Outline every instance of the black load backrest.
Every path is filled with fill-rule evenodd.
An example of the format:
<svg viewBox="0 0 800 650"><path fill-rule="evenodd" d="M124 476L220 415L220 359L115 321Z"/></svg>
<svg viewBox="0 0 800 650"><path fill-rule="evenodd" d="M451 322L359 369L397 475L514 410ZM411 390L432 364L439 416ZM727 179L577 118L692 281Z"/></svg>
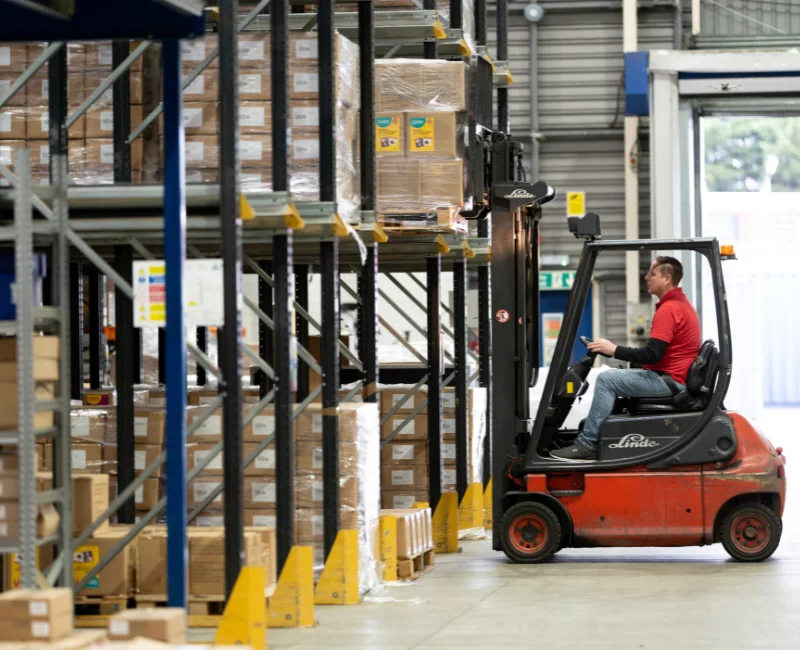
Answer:
<svg viewBox="0 0 800 650"><path fill-rule="evenodd" d="M719 353L713 340L706 340L701 347L697 357L688 371L686 387L688 392L693 396L709 396L714 389L719 369Z"/></svg>

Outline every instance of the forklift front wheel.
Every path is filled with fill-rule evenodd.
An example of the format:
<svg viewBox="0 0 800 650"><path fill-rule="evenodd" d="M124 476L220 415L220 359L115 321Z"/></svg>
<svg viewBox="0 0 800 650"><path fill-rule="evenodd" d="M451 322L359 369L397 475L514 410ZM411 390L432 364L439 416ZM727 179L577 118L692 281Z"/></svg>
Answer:
<svg viewBox="0 0 800 650"><path fill-rule="evenodd" d="M541 563L549 561L559 549L561 538L561 526L558 518L552 510L546 506L535 502L520 502L511 507L504 515L502 525L502 542L504 551L508 558L516 563Z"/></svg>
<svg viewBox="0 0 800 650"><path fill-rule="evenodd" d="M733 559L742 562L760 562L770 557L778 547L782 531L782 521L775 512L765 505L758 503L748 503L737 507L726 516L722 524L721 536L724 548Z"/></svg>

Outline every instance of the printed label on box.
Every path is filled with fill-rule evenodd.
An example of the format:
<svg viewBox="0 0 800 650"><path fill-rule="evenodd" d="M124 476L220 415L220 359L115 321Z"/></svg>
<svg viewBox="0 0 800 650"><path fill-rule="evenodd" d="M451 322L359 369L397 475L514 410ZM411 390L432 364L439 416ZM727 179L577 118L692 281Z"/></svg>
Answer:
<svg viewBox="0 0 800 650"><path fill-rule="evenodd" d="M205 43L201 38L200 40L186 41L188 40L181 41L182 59L188 61L202 61L205 57Z"/></svg>
<svg viewBox="0 0 800 650"><path fill-rule="evenodd" d="M73 553L73 579L75 585L79 584L100 561L100 552L98 546L79 546ZM87 584L87 588L99 588L101 575L99 573Z"/></svg>
<svg viewBox="0 0 800 650"><path fill-rule="evenodd" d="M148 433L148 417L134 417L134 437L147 437Z"/></svg>
<svg viewBox="0 0 800 650"><path fill-rule="evenodd" d="M254 141L240 140L240 144L241 160L260 161L263 156L263 143L260 141Z"/></svg>
<svg viewBox="0 0 800 650"><path fill-rule="evenodd" d="M263 61L265 58L265 46L264 41L247 41L239 40L239 56L241 60L248 61Z"/></svg>
<svg viewBox="0 0 800 650"><path fill-rule="evenodd" d="M265 108L262 106L248 106L239 108L240 127L264 127L266 123L266 119Z"/></svg>
<svg viewBox="0 0 800 650"><path fill-rule="evenodd" d="M312 465L313 469L323 469L323 452L322 448L314 448L313 452L313 456Z"/></svg>
<svg viewBox="0 0 800 650"><path fill-rule="evenodd" d="M49 609L47 601L31 601L29 604L29 616L47 616Z"/></svg>
<svg viewBox="0 0 800 650"><path fill-rule="evenodd" d="M224 525L224 516L201 516L203 517L198 517L195 521L198 526L207 527L219 527Z"/></svg>
<svg viewBox="0 0 800 650"><path fill-rule="evenodd" d="M221 434L221 415L210 415L196 431L195 435L217 436Z"/></svg>
<svg viewBox="0 0 800 650"><path fill-rule="evenodd" d="M0 113L0 132L10 133L12 129L12 118L10 113Z"/></svg>
<svg viewBox="0 0 800 650"><path fill-rule="evenodd" d="M202 406L207 406L214 402L217 397L215 395L214 397L208 396L201 396L198 401L199 405Z"/></svg>
<svg viewBox="0 0 800 650"><path fill-rule="evenodd" d="M316 434L317 433L322 433L323 429L323 418L321 413L313 413L312 416L312 433Z"/></svg>
<svg viewBox="0 0 800 650"><path fill-rule="evenodd" d="M292 108L292 118L293 126L300 127L319 127L319 111L318 107L308 107L302 106Z"/></svg>
<svg viewBox="0 0 800 650"><path fill-rule="evenodd" d="M109 626L109 631L111 635L116 636L128 636L130 633L130 626L129 621L121 620L117 620L111 619Z"/></svg>
<svg viewBox="0 0 800 650"><path fill-rule="evenodd" d="M100 128L102 131L106 131L110 132L113 131L114 122L113 117L113 111L101 111L100 116Z"/></svg>
<svg viewBox="0 0 800 650"><path fill-rule="evenodd" d="M321 536L324 530L324 521L322 516L316 515L312 515L312 534L314 537Z"/></svg>
<svg viewBox="0 0 800 650"><path fill-rule="evenodd" d="M193 492L195 502L203 502L215 489L222 484L219 482L206 482L204 483L195 483L193 486L194 491ZM214 503L222 503L222 493L213 500Z"/></svg>
<svg viewBox="0 0 800 650"><path fill-rule="evenodd" d="M276 516L272 515L255 515L253 518L253 525L260 527L270 527L274 528L276 525Z"/></svg>
<svg viewBox="0 0 800 650"><path fill-rule="evenodd" d="M455 393L443 393L441 398L442 400L442 408L455 409L456 407L456 397Z"/></svg>
<svg viewBox="0 0 800 650"><path fill-rule="evenodd" d="M0 67L7 67L11 65L11 52L10 47L6 46L2 46L0 49Z"/></svg>
<svg viewBox="0 0 800 650"><path fill-rule="evenodd" d="M296 73L294 77L294 92L303 93L314 93L318 92L318 81L319 77L318 73Z"/></svg>
<svg viewBox="0 0 800 650"><path fill-rule="evenodd" d="M447 460L456 459L456 443L443 443L441 448L442 450L442 458Z"/></svg>
<svg viewBox="0 0 800 650"><path fill-rule="evenodd" d="M392 460L414 460L414 445L392 445Z"/></svg>
<svg viewBox="0 0 800 650"><path fill-rule="evenodd" d="M195 450L193 455L194 461L194 465L196 466L200 465L203 461L211 452L211 450ZM206 469L222 469L223 453L219 453L206 465Z"/></svg>
<svg viewBox="0 0 800 650"><path fill-rule="evenodd" d="M12 148L9 146L0 146L0 163L4 164L9 165L13 164L13 159Z"/></svg>
<svg viewBox="0 0 800 650"><path fill-rule="evenodd" d="M392 470L392 485L414 485L414 474L413 470Z"/></svg>
<svg viewBox="0 0 800 650"><path fill-rule="evenodd" d="M454 485L456 482L456 469L444 469L442 475L443 485Z"/></svg>
<svg viewBox="0 0 800 650"><path fill-rule="evenodd" d="M82 437L86 438L89 436L90 426L90 420L88 417L79 415L73 415L70 422L71 434L74 437Z"/></svg>
<svg viewBox="0 0 800 650"><path fill-rule="evenodd" d="M50 626L49 622L37 621L33 621L31 624L31 635L36 638L48 638L50 635Z"/></svg>
<svg viewBox="0 0 800 650"><path fill-rule="evenodd" d="M442 433L451 434L456 434L456 420L452 418L443 418L442 423Z"/></svg>
<svg viewBox="0 0 800 650"><path fill-rule="evenodd" d="M135 450L134 468L138 471L143 471L146 467L146 457L147 453L146 450Z"/></svg>
<svg viewBox="0 0 800 650"><path fill-rule="evenodd" d="M410 118L409 123L410 127L409 140L409 144L411 152L428 152L435 151L435 145L434 130L435 118L431 117L418 117L416 118Z"/></svg>
<svg viewBox="0 0 800 650"><path fill-rule="evenodd" d="M100 158L101 164L114 165L114 149L113 144L101 144L100 153Z"/></svg>
<svg viewBox="0 0 800 650"><path fill-rule="evenodd" d="M392 406L394 407L398 405L408 394L397 393L392 395ZM403 410L409 410L413 409L414 403L414 398L412 395L403 405L401 408Z"/></svg>
<svg viewBox="0 0 800 650"><path fill-rule="evenodd" d="M155 398L151 397L149 401L149 404L153 406L165 406L166 404L166 398Z"/></svg>
<svg viewBox="0 0 800 650"><path fill-rule="evenodd" d="M401 140L400 121L398 117L378 117L376 120L376 152L397 152L401 151ZM394 398L403 397L395 394Z"/></svg>
<svg viewBox="0 0 800 650"><path fill-rule="evenodd" d="M205 77L201 74L191 81L189 85L184 89L184 94L193 95L205 95Z"/></svg>
<svg viewBox="0 0 800 650"><path fill-rule="evenodd" d="M257 482L252 484L252 501L259 503L274 503L276 500L276 486L274 482L264 483Z"/></svg>
<svg viewBox="0 0 800 650"><path fill-rule="evenodd" d="M9 91L12 85L12 84L11 80L0 80L0 95L3 95Z"/></svg>
<svg viewBox="0 0 800 650"><path fill-rule="evenodd" d="M8 511L7 507L5 503L0 503L0 520L4 520L7 519L8 515Z"/></svg>
<svg viewBox="0 0 800 650"><path fill-rule="evenodd" d="M295 160L319 160L320 156L319 138L313 138L311 139L293 140L293 156Z"/></svg>
<svg viewBox="0 0 800 650"><path fill-rule="evenodd" d="M253 423L253 435L261 437L271 435L275 432L275 420L274 415L262 415L254 418Z"/></svg>
<svg viewBox="0 0 800 650"><path fill-rule="evenodd" d="M411 435L415 434L415 421L412 419L400 430L398 435ZM393 431L397 430L404 422L406 418L394 418L392 422Z"/></svg>
<svg viewBox="0 0 800 650"><path fill-rule="evenodd" d="M9 526L7 523L3 522L1 523L0 524L0 537L8 537L9 533Z"/></svg>
<svg viewBox="0 0 800 650"><path fill-rule="evenodd" d="M40 99L49 99L49 80L42 80L41 85L41 94Z"/></svg>
<svg viewBox="0 0 800 650"><path fill-rule="evenodd" d="M322 502L324 498L324 490L322 482L314 481L312 484L312 500L315 502Z"/></svg>
<svg viewBox="0 0 800 650"><path fill-rule="evenodd" d="M262 93L262 76L259 74L240 74L239 79L239 90L241 94L258 94Z"/></svg>
<svg viewBox="0 0 800 650"><path fill-rule="evenodd" d="M406 495L395 495L393 498L393 508L398 509L407 509L412 508L415 501L415 497Z"/></svg>
<svg viewBox="0 0 800 650"><path fill-rule="evenodd" d="M203 112L202 108L184 108L182 115L183 115L183 122L184 128L202 128L203 124Z"/></svg>
<svg viewBox="0 0 800 650"><path fill-rule="evenodd" d="M295 58L300 59L318 59L318 39L302 39L295 42Z"/></svg>
<svg viewBox="0 0 800 650"><path fill-rule="evenodd" d="M87 457L86 450L71 450L71 463L73 469L84 470L87 468Z"/></svg>
<svg viewBox="0 0 800 650"><path fill-rule="evenodd" d="M185 142L185 160L188 162L199 162L204 160L204 142Z"/></svg>
<svg viewBox="0 0 800 650"><path fill-rule="evenodd" d="M99 45L98 48L98 63L102 65L113 65L113 61L112 46L108 45Z"/></svg>
<svg viewBox="0 0 800 650"><path fill-rule="evenodd" d="M264 449L256 458L254 462L257 469L275 469L275 451L271 449Z"/></svg>
<svg viewBox="0 0 800 650"><path fill-rule="evenodd" d="M135 503L140 504L138 503L143 503L144 497L143 499L144 489L143 485L141 485L135 489Z"/></svg>

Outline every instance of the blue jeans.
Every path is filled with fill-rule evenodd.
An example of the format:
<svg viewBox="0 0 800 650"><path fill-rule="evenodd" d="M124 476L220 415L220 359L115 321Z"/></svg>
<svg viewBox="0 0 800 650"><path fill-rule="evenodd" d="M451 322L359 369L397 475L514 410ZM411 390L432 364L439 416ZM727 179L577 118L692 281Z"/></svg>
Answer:
<svg viewBox="0 0 800 650"><path fill-rule="evenodd" d="M611 414L617 397L671 397L672 392L658 373L652 371L637 369L614 369L597 375L593 402L578 441L593 451L597 450L599 429Z"/></svg>

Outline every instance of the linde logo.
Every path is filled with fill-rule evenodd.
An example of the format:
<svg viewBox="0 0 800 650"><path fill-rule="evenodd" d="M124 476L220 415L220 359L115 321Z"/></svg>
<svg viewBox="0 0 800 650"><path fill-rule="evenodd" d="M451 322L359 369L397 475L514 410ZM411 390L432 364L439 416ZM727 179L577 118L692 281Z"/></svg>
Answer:
<svg viewBox="0 0 800 650"><path fill-rule="evenodd" d="M523 189L517 189L509 194L505 195L505 199L531 199L535 197L532 194Z"/></svg>
<svg viewBox="0 0 800 650"><path fill-rule="evenodd" d="M626 434L618 443L610 444L609 449L634 448L651 448L659 445L659 443L646 437L641 434Z"/></svg>

